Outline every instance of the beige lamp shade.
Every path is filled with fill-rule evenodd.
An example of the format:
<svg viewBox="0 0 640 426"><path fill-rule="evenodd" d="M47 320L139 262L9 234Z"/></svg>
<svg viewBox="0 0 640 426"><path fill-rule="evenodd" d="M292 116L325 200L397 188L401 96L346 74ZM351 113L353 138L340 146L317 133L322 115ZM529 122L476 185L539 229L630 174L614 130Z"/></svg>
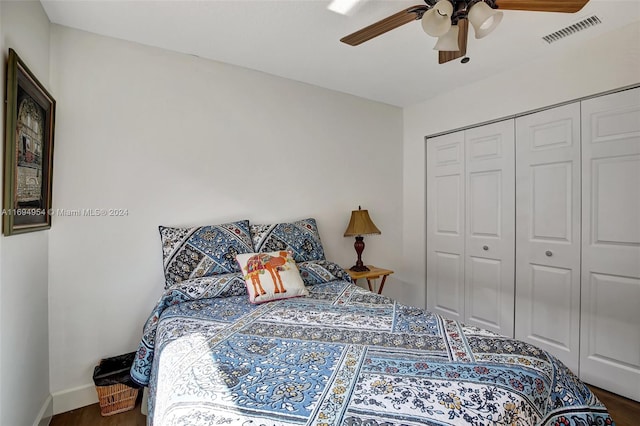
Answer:
<svg viewBox="0 0 640 426"><path fill-rule="evenodd" d="M439 51L454 51L456 52L460 50L458 41L459 35L459 29L458 25L453 25L447 33L439 37L437 42L433 49Z"/></svg>
<svg viewBox="0 0 640 426"><path fill-rule="evenodd" d="M495 29L501 21L503 16L503 12L494 10L483 1L473 5L469 11L468 18L474 29L475 33L475 38L478 39L485 37Z"/></svg>
<svg viewBox="0 0 640 426"><path fill-rule="evenodd" d="M428 35L438 37L446 34L451 26L451 17L453 10L453 4L447 0L441 0L437 3L423 15L421 22L423 29Z"/></svg>
<svg viewBox="0 0 640 426"><path fill-rule="evenodd" d="M368 213L368 210L362 210L361 209L352 211L350 221L348 226L344 233L344 237L356 236L372 234L381 234L381 232L376 226L371 219Z"/></svg>

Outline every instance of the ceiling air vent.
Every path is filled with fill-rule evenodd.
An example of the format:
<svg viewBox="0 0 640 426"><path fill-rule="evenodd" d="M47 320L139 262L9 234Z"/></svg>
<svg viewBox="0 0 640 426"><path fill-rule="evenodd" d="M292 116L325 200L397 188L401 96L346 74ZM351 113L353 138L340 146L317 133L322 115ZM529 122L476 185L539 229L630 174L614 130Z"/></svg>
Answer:
<svg viewBox="0 0 640 426"><path fill-rule="evenodd" d="M595 15L584 19L572 25L568 26L564 28L542 37L543 40L550 44L552 43L581 31L585 30L601 23L601 20Z"/></svg>

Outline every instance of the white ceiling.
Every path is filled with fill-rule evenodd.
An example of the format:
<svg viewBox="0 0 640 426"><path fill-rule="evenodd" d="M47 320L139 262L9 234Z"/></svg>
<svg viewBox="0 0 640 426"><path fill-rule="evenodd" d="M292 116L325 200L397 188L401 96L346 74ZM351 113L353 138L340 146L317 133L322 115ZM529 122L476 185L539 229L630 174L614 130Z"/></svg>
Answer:
<svg viewBox="0 0 640 426"><path fill-rule="evenodd" d="M210 0L204 1L182 0L169 1L143 0L130 1L108 0L41 0L51 22L103 35L163 48L237 65L398 106L408 106L428 99L453 87L470 83L538 58L543 55L556 54L604 33L640 20L640 0L590 0L583 10L575 14L504 11L504 18L498 28L486 38L475 40L471 29L467 54L472 60L464 65L458 60L442 65L437 65L437 52L432 50L436 40L423 32L419 22L412 22L355 47L340 43L339 38L412 5L423 4L421 0L364 0L348 15L340 15L328 10L329 0ZM549 45L540 38L594 14L602 20L601 24Z"/></svg>

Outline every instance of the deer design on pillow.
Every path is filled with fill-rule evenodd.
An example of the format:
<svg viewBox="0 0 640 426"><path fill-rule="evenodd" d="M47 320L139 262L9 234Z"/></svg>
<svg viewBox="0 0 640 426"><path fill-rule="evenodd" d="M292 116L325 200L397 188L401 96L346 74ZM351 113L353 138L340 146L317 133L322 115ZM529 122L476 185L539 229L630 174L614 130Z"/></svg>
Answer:
<svg viewBox="0 0 640 426"><path fill-rule="evenodd" d="M260 275L267 271L270 273L275 288L274 293L286 293L279 271L286 269L286 263L291 260L287 251L280 251L278 256L274 256L264 253L257 254L249 258L244 268L246 272L245 280L250 277L256 296L266 294L266 293L260 281Z"/></svg>

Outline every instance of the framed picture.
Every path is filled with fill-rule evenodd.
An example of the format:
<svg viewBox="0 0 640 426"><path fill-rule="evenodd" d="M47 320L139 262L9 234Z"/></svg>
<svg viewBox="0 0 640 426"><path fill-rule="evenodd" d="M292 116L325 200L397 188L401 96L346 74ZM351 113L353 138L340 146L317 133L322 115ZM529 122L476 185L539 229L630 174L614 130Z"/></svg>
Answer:
<svg viewBox="0 0 640 426"><path fill-rule="evenodd" d="M55 115L55 101L20 58L13 49L9 49L7 72L6 96L6 123L4 173L3 232L6 236L21 233L41 230L51 228L51 214L53 142Z"/></svg>

